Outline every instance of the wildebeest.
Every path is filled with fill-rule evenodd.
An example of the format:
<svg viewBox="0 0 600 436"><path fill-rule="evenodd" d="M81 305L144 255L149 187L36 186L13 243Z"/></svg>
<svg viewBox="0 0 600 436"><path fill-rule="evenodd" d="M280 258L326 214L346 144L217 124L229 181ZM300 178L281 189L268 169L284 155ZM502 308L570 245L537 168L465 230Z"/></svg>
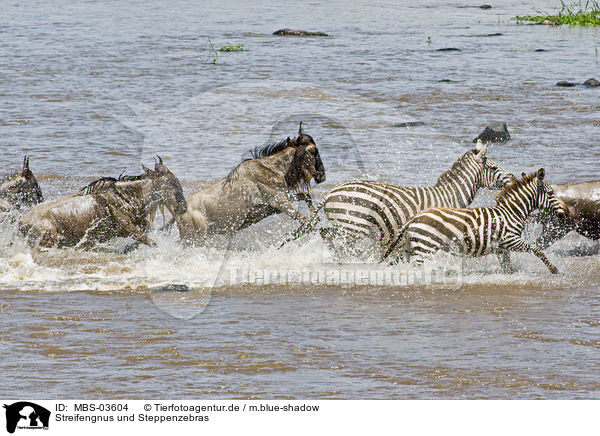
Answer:
<svg viewBox="0 0 600 436"><path fill-rule="evenodd" d="M554 190L559 197L578 199L600 200L600 179L591 181L576 183L566 183L553 185Z"/></svg>
<svg viewBox="0 0 600 436"><path fill-rule="evenodd" d="M117 179L110 177L103 177L82 188L79 193L60 197L37 205L22 217L19 223L20 232L25 235L29 243L45 247L58 247L73 246L86 248L98 242L105 242L114 237L130 237L136 240L134 247L140 243L156 245L146 234L149 229L158 208L162 206L166 207L173 216L178 217L187 211L187 207L180 182L174 174L165 167L160 156L154 170L143 167L144 173L138 176L122 176Z"/></svg>
<svg viewBox="0 0 600 436"><path fill-rule="evenodd" d="M180 219L176 220L182 240L196 243L208 234L233 234L271 215L283 212L302 223L306 223L307 219L293 207L291 200L305 200L312 209L312 202L309 192L311 178L317 183L325 182L325 170L317 147L312 137L302 131L302 122L296 139L288 139L256 148L250 152L250 156L233 169L226 177L201 191L193 194L187 198L188 211Z"/></svg>
<svg viewBox="0 0 600 436"><path fill-rule="evenodd" d="M4 212L13 209L19 209L22 207L32 206L42 202L44 199L39 185L33 173L29 167L29 158L25 155L23 163L23 167L21 171L8 175L0 183L0 212Z"/></svg>
<svg viewBox="0 0 600 436"><path fill-rule="evenodd" d="M575 231L583 236L596 241L600 240L600 201L587 199L562 197L569 210L569 215L565 217L558 217L554 215L545 213L540 213L536 220L543 225L541 234L536 241L537 246L544 249L565 236L571 231Z"/></svg>
<svg viewBox="0 0 600 436"><path fill-rule="evenodd" d="M569 215L563 218L542 212L534 219L543 226L541 232L536 241L537 246L544 249L565 236L571 231L575 231L583 236L596 241L600 241L600 180L582 182L580 183L569 183L553 185L555 192L565 203L569 210Z"/></svg>

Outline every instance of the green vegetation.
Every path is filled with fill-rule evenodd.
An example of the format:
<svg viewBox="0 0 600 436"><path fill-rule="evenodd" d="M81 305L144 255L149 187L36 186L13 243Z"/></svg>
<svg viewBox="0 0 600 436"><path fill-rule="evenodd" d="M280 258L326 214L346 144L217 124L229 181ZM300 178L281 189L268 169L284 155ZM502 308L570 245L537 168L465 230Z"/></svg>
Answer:
<svg viewBox="0 0 600 436"><path fill-rule="evenodd" d="M210 39L208 40L209 46L209 53L207 58L206 63L216 64L218 60L218 54L213 45Z"/></svg>
<svg viewBox="0 0 600 436"><path fill-rule="evenodd" d="M430 44L432 43L431 36L428 36L427 39L427 43Z"/></svg>
<svg viewBox="0 0 600 436"><path fill-rule="evenodd" d="M233 45L229 43L227 43L227 44L219 49L220 52L238 52L245 51L244 45L242 44Z"/></svg>
<svg viewBox="0 0 600 436"><path fill-rule="evenodd" d="M581 0L577 3L573 3L569 6L562 0L561 1L561 11L556 15L550 15L541 11L536 11L537 15L519 16L513 18L519 23L530 22L542 24L559 25L567 24L568 25L593 26L600 26L600 6L597 0L586 0L584 5Z"/></svg>

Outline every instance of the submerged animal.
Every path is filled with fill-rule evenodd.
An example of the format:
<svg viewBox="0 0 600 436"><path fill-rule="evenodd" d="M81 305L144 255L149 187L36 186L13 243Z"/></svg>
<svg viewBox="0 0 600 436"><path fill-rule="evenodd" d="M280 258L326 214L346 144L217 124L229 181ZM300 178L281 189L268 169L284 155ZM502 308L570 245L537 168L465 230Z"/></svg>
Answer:
<svg viewBox="0 0 600 436"><path fill-rule="evenodd" d="M553 185L554 190L559 197L578 199L596 200L600 200L600 180L592 180L594 181L589 181L577 183L566 183Z"/></svg>
<svg viewBox="0 0 600 436"><path fill-rule="evenodd" d="M197 242L208 234L233 234L273 214L284 213L304 224L308 220L292 206L291 200L305 200L312 209L312 202L309 192L311 179L320 184L326 179L325 170L316 144L311 136L304 133L301 122L298 135L295 139L288 139L252 150L249 158L244 160L229 173L226 177L201 191L187 197L187 212L176 221L182 239L186 241Z"/></svg>
<svg viewBox="0 0 600 436"><path fill-rule="evenodd" d="M14 209L18 209L35 205L44 201L41 189L35 176L29 167L29 158L25 156L23 162L23 166L21 171L6 176L0 183L0 212L5 212Z"/></svg>
<svg viewBox="0 0 600 436"><path fill-rule="evenodd" d="M511 271L509 251L531 252L541 259L552 273L558 273L557 269L539 248L529 245L521 236L526 220L535 209L562 216L568 215L567 205L555 195L551 186L544 180L545 172L543 168L530 175L522 174L522 179L516 179L502 190L497 197L495 206L469 209L433 208L420 212L406 223L384 256L382 261L397 250L410 256L415 256L418 263L440 250L468 256L480 256L492 253L499 254L504 271Z"/></svg>
<svg viewBox="0 0 600 436"><path fill-rule="evenodd" d="M300 227L286 242L297 238L313 229L318 219L317 213L323 207L331 227L320 228L321 235L332 251L337 252L352 250L354 245L361 240L370 239L385 250L397 236L404 223L419 211L433 207L467 207L472 201L480 188L499 189L512 180L512 175L498 166L492 159L486 157L487 146L479 141L474 149L467 152L454 163L451 168L441 175L433 187L408 187L369 181L349 181L334 187L322 200L313 214L309 223ZM336 248L336 242L341 242L342 248Z"/></svg>
<svg viewBox="0 0 600 436"><path fill-rule="evenodd" d="M542 233L536 241L536 245L542 249L544 249L565 236L573 230L585 237L596 241L600 240L600 200L595 200L576 198L569 198L561 197L569 209L569 215L565 217L558 217L552 214L546 213L540 213L537 217L537 221L542 224Z"/></svg>
<svg viewBox="0 0 600 436"><path fill-rule="evenodd" d="M136 241L132 248L140 244L155 245L147 234L158 208L164 206L177 218L188 210L179 180L163 163L159 156L154 171L143 166L144 173L138 176L122 176L117 179L110 177L103 177L83 188L76 194L62 196L35 206L24 215L19 222L19 228L30 244L45 247L69 247L73 246L87 248L99 242L104 242L116 237L131 237Z"/></svg>
<svg viewBox="0 0 600 436"><path fill-rule="evenodd" d="M322 32L312 32L308 31L285 28L284 29L280 29L274 32L273 31L273 35L282 36L330 36L326 33Z"/></svg>
<svg viewBox="0 0 600 436"><path fill-rule="evenodd" d="M542 212L535 216L533 221L541 224L541 233L535 244L542 249L545 249L572 231L576 232L585 237L600 242L600 179L586 182L557 184L553 185L556 195L564 201L569 210L569 215L565 217L558 217L552 214Z"/></svg>

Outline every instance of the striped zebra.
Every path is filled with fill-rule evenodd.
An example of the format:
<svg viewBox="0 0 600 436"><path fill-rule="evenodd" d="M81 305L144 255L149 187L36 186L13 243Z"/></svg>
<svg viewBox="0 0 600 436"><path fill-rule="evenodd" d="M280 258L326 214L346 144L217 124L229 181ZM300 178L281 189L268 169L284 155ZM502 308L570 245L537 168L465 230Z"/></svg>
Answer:
<svg viewBox="0 0 600 436"><path fill-rule="evenodd" d="M462 255L475 257L492 253L499 254L504 271L511 271L509 251L531 252L541 259L553 274L559 272L539 248L532 246L523 240L521 236L526 220L535 209L565 217L569 214L566 204L555 195L551 186L544 180L545 172L543 168L529 175L522 173L522 179L515 179L498 194L495 206L469 209L461 208L433 208L420 212L408 221L388 249L382 260L386 259L391 253L399 253L400 249L410 257L414 255L418 263L440 250L451 252Z"/></svg>
<svg viewBox="0 0 600 436"><path fill-rule="evenodd" d="M300 227L284 244L299 237L313 229L318 219L317 213L323 207L331 227L320 229L321 235L331 250L338 253L333 240L344 240L344 248L352 248L353 244L361 240L370 239L384 249L397 237L398 232L405 222L419 211L433 207L466 207L472 202L479 188L499 189L511 181L512 175L501 168L493 161L485 156L488 147L479 141L474 149L467 152L454 163L451 168L441 175L433 187L407 187L371 181L351 181L340 184L331 190L318 205L307 224Z"/></svg>

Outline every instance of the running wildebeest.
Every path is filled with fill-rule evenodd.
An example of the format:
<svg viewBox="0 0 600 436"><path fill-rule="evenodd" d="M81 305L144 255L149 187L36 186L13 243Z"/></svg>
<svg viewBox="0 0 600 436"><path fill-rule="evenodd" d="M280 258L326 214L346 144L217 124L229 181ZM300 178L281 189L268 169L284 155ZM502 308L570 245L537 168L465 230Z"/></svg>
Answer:
<svg viewBox="0 0 600 436"><path fill-rule="evenodd" d="M40 187L33 173L29 167L29 159L26 155L23 162L23 167L21 171L7 176L0 184L0 212L4 212L13 209L18 209L35 205L44 201Z"/></svg>
<svg viewBox="0 0 600 436"><path fill-rule="evenodd" d="M325 170L317 147L312 137L304 133L301 122L298 135L295 139L288 139L251 150L249 158L244 160L230 172L228 176L199 192L193 194L187 198L188 211L180 219L176 220L182 241L197 242L208 234L233 234L271 215L283 212L302 223L306 223L307 219L293 207L291 201L304 200L312 210L312 202L309 191L311 178L317 183L325 182Z"/></svg>
<svg viewBox="0 0 600 436"><path fill-rule="evenodd" d="M116 237L131 237L136 241L132 248L140 244L156 245L146 234L159 207L166 207L176 219L187 211L187 207L180 182L174 174L165 167L159 156L154 171L143 166L144 173L138 176L122 176L117 179L110 177L103 177L82 188L79 193L60 197L37 205L22 217L19 223L20 232L25 235L29 243L45 247L60 247L71 246L87 248L98 242L104 242Z"/></svg>

